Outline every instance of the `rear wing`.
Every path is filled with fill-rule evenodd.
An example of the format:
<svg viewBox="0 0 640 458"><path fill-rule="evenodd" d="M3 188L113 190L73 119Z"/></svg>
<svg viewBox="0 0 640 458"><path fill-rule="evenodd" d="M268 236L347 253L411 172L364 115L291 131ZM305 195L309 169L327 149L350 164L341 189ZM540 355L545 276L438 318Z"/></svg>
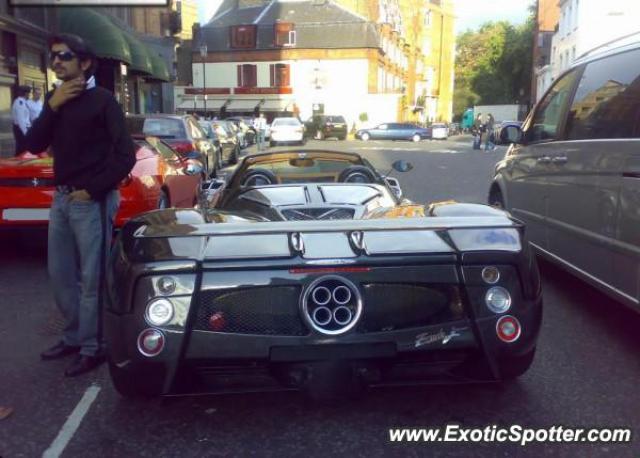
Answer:
<svg viewBox="0 0 640 458"><path fill-rule="evenodd" d="M453 254L462 252L485 251L520 252L522 248L521 225L505 216L477 217L435 217L392 219L313 221L257 222L159 225L140 225L131 234L134 244L143 251L161 246L176 255L178 250L189 259L269 259L300 257L307 259L341 259L363 256L427 254Z"/></svg>

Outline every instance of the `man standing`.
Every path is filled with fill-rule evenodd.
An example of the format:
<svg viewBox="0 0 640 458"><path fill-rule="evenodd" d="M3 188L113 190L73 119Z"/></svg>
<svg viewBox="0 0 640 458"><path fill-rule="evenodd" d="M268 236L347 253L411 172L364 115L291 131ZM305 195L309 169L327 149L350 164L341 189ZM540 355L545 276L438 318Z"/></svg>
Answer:
<svg viewBox="0 0 640 458"><path fill-rule="evenodd" d="M264 146L266 129L266 120L264 116L264 113L260 113L259 117L256 118L254 122L254 127L257 133L257 147L258 151L262 151Z"/></svg>
<svg viewBox="0 0 640 458"><path fill-rule="evenodd" d="M32 125L36 118L37 119L41 112L43 108L43 102L41 98L41 94L42 92L40 88L36 87L33 92L33 97L31 100L27 100L27 106L29 110L30 116L30 121Z"/></svg>
<svg viewBox="0 0 640 458"><path fill-rule="evenodd" d="M119 205L118 185L128 174L135 163L135 146L126 128L123 112L111 92L96 86L93 74L97 60L88 45L79 36L63 34L50 40L50 64L60 82L55 89L46 96L42 112L27 135L27 144L32 151L42 151L50 146L54 159L54 175L56 188L50 213L48 244L48 266L56 303L66 319L63 340L41 354L43 360L55 359L80 352L65 372L65 376L76 376L91 370L104 361L104 351L101 333L101 290L107 251L110 241L113 221Z"/></svg>
<svg viewBox="0 0 640 458"><path fill-rule="evenodd" d="M25 143L25 137L31 125L30 116L28 105L28 97L31 91L30 86L19 86L17 90L17 96L12 105L12 112L13 128L15 143L15 154L16 156L27 150Z"/></svg>

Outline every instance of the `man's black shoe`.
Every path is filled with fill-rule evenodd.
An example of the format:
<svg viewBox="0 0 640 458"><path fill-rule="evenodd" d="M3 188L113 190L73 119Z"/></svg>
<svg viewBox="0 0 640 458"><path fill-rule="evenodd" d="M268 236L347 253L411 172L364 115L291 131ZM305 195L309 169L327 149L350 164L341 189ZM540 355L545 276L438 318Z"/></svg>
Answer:
<svg viewBox="0 0 640 458"><path fill-rule="evenodd" d="M63 341L57 342L57 344L41 353L41 360L51 360L61 358L71 354L77 353L81 348L78 346L72 346L66 345Z"/></svg>
<svg viewBox="0 0 640 458"><path fill-rule="evenodd" d="M78 355L76 358L66 370L65 372L65 376L70 377L74 377L83 374L92 370L96 368L102 364L105 360L105 356L96 356Z"/></svg>

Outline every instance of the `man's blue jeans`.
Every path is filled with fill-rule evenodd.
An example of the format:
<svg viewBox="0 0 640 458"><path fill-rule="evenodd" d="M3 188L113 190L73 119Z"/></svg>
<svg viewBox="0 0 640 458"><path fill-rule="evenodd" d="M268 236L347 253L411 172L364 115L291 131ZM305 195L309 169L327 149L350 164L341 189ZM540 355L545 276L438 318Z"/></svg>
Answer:
<svg viewBox="0 0 640 458"><path fill-rule="evenodd" d="M118 191L109 192L103 202L89 201L72 201L68 195L55 191L51 209L48 233L48 268L56 303L66 321L63 336L64 344L81 347L80 353L89 356L99 355L103 350L101 331L100 289L102 285L108 252L110 244L114 219L118 209L120 197Z"/></svg>
<svg viewBox="0 0 640 458"><path fill-rule="evenodd" d="M258 151L260 151L264 149L265 137L265 130L263 129L259 129L257 133L257 147Z"/></svg>

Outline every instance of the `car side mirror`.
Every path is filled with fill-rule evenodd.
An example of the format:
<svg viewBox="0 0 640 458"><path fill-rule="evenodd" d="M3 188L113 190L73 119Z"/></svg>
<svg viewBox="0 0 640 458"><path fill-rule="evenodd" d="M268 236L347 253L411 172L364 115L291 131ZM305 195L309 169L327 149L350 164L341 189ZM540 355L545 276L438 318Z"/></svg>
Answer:
<svg viewBox="0 0 640 458"><path fill-rule="evenodd" d="M499 141L500 139L501 144L505 144L520 143L522 139L522 132L520 128L516 126L507 126L500 131L500 136Z"/></svg>
<svg viewBox="0 0 640 458"><path fill-rule="evenodd" d="M392 165L392 168L397 171L402 173L412 171L413 167L412 163L409 162L404 160L397 160L399 161L395 161Z"/></svg>
<svg viewBox="0 0 640 458"><path fill-rule="evenodd" d="M183 170L186 176L187 175L193 176L201 174L204 170L204 168L201 162L194 160L189 159L183 169Z"/></svg>
<svg viewBox="0 0 640 458"><path fill-rule="evenodd" d="M401 199L403 195L403 191L402 190L399 182L400 181L395 178L391 177L387 177L386 176L385 181L389 187L394 193L398 199Z"/></svg>

